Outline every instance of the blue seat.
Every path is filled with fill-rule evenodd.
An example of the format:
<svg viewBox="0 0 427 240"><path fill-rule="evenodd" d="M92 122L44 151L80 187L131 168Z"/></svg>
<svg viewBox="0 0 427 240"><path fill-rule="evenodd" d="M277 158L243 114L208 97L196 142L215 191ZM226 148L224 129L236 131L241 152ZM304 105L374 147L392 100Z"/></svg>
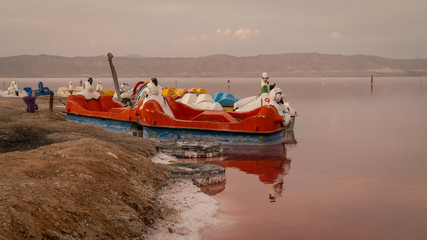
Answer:
<svg viewBox="0 0 427 240"><path fill-rule="evenodd" d="M24 87L23 90L27 92L28 96L32 96L32 91L33 91L31 87Z"/></svg>
<svg viewBox="0 0 427 240"><path fill-rule="evenodd" d="M232 95L234 94L228 93L216 92L213 97L213 100L221 104L221 106L226 107L233 107L235 102L236 102L239 100Z"/></svg>

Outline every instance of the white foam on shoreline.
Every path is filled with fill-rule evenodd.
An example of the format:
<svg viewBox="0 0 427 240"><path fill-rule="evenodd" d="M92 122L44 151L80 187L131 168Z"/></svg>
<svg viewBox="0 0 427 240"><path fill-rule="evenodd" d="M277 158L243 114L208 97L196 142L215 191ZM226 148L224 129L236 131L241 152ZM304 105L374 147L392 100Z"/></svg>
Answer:
<svg viewBox="0 0 427 240"><path fill-rule="evenodd" d="M147 239L160 240L168 239L185 240L196 240L201 238L201 230L215 226L221 223L216 217L219 207L219 203L213 198L204 193L189 180L178 180L164 188L159 198L159 202L164 206L164 212L171 213L164 219L159 219L146 236ZM150 159L154 162L166 164L173 162L177 159L166 154L160 153Z"/></svg>
<svg viewBox="0 0 427 240"><path fill-rule="evenodd" d="M157 163L165 164L169 164L173 163L177 161L177 158L173 156L168 155L163 153L158 153L158 154L152 157L151 160L152 162Z"/></svg>
<svg viewBox="0 0 427 240"><path fill-rule="evenodd" d="M190 239L193 240L200 239L201 237L200 231L206 228L214 226L220 223L220 222L215 216L219 208L217 201L211 197L205 194L189 180L180 180L165 188L159 198L160 203L166 208L163 210L172 213L164 219L157 222L146 237L147 239L160 240L167 239L186 240Z"/></svg>

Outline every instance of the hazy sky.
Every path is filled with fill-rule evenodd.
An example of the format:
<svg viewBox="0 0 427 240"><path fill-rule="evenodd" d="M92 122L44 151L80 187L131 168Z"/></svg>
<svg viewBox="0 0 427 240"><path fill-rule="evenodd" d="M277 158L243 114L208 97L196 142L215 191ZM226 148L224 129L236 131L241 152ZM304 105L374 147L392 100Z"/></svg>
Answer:
<svg viewBox="0 0 427 240"><path fill-rule="evenodd" d="M227 54L237 56L253 56L263 54L314 52L345 55L362 54L394 58L427 58L427 0L258 0L172 0L168 1L158 0L0 0L0 57L27 54L33 55L42 54L69 56L90 56L105 55L110 51L116 56L137 54L149 57L194 57L218 54Z"/></svg>

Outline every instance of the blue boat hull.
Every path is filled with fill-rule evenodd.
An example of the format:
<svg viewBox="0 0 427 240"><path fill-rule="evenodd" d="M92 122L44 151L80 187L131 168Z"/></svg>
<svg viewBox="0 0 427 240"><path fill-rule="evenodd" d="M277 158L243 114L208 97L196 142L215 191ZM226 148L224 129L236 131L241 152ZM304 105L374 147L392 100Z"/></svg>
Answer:
<svg viewBox="0 0 427 240"><path fill-rule="evenodd" d="M282 143L285 137L286 131L284 130L268 133L249 133L245 132L223 131L202 130L198 129L178 128L159 127L147 126L143 126L143 137L146 138L156 139L161 141L186 140L213 140L221 142L225 145L267 145L278 144Z"/></svg>
<svg viewBox="0 0 427 240"><path fill-rule="evenodd" d="M74 122L87 124L99 127L111 132L119 133L124 134L135 134L132 132L135 128L139 127L134 122L118 120L98 117L82 115L77 114L67 113L67 121L71 121Z"/></svg>
<svg viewBox="0 0 427 240"><path fill-rule="evenodd" d="M96 126L111 132L126 134L163 141L186 140L211 140L218 141L226 145L270 145L283 143L287 131L283 130L267 133L254 133L230 131L219 131L195 129L181 128L146 126L138 125L134 122L111 119L70 113L67 113L67 121L92 125Z"/></svg>

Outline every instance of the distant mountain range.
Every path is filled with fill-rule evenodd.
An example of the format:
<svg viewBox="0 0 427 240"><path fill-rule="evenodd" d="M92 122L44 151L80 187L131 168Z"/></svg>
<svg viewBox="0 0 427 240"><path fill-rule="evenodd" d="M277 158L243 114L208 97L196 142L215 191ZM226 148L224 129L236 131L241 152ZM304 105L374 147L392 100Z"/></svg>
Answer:
<svg viewBox="0 0 427 240"><path fill-rule="evenodd" d="M163 58L145 57L138 55L130 55L123 57L113 57L113 63L119 77L129 78L134 77L197 77L258 77L262 72L266 72L275 77L336 77L379 76L412 76L416 77L427 76L427 59L392 59L374 56L360 55L337 55L313 53L288 53L286 54L278 54L238 57L227 55L214 55L203 57L189 57ZM0 57L0 78L26 78L111 77L111 73L107 56L83 57L66 57L46 55L23 55L8 57Z"/></svg>

